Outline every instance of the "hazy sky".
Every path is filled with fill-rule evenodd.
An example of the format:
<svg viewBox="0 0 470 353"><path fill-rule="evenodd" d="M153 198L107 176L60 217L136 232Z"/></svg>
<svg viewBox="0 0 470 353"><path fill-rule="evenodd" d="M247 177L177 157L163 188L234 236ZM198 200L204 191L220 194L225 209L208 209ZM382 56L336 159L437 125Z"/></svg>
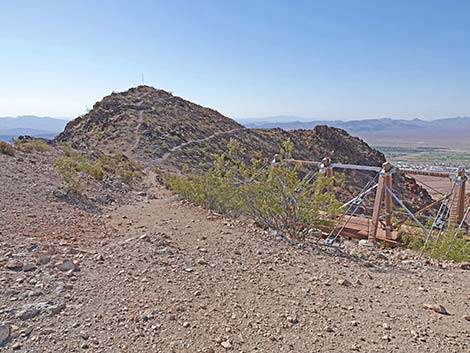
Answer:
<svg viewBox="0 0 470 353"><path fill-rule="evenodd" d="M177 95L216 109L229 116L237 118L277 115L298 115L313 118L345 119L373 117L432 118L470 115L470 0L399 0L243 1L168 1L95 1L0 0L0 116L28 114L74 117L81 114L97 100L113 91L119 91L140 84L142 71L146 84L172 91Z"/></svg>

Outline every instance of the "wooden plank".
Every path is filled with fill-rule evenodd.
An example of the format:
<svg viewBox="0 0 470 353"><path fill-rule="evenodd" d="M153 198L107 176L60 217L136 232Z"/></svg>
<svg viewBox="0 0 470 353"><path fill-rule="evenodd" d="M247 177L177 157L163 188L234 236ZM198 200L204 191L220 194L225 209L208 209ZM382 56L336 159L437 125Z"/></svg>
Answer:
<svg viewBox="0 0 470 353"><path fill-rule="evenodd" d="M385 200L386 216L385 221L386 227L385 232L386 230L386 238L391 240L392 236L392 222L393 202L392 197L389 192L385 193ZM389 171L385 176L385 184L391 191L392 189L392 175Z"/></svg>
<svg viewBox="0 0 470 353"><path fill-rule="evenodd" d="M422 170L406 169L397 169L397 172L401 174L416 175L430 176L444 178L453 178L455 175L455 173L447 172L439 172Z"/></svg>
<svg viewBox="0 0 470 353"><path fill-rule="evenodd" d="M377 233L379 222L380 211L382 203L384 191L384 187L385 181L384 174L379 176L378 186L376 191L376 195L371 222L371 227L368 236L368 240L371 242L375 242L376 240Z"/></svg>
<svg viewBox="0 0 470 353"><path fill-rule="evenodd" d="M464 169L461 169L457 178L453 196L454 200L452 210L451 208L450 222L453 226L457 226L462 220L464 216L466 207L465 203L466 191L466 174Z"/></svg>

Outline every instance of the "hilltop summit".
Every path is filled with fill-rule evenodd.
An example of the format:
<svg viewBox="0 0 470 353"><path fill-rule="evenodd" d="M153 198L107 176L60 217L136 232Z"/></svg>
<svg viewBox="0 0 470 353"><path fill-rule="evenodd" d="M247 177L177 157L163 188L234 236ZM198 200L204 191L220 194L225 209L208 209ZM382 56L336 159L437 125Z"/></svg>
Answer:
<svg viewBox="0 0 470 353"><path fill-rule="evenodd" d="M178 97L169 92L151 87L142 85L119 93L113 93L95 104L90 112L70 122L65 128L64 132L57 137L57 141L67 141L77 148L84 149L96 148L104 151L125 153L131 155L140 160L149 160L161 157L172 148L193 140L211 136L216 133L243 128L241 125L214 110L206 108Z"/></svg>

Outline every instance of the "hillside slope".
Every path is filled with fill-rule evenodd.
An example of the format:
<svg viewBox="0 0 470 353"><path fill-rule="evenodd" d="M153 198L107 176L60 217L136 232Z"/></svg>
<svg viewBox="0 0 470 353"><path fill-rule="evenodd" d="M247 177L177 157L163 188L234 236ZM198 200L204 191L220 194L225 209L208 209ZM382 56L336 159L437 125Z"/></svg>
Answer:
<svg viewBox="0 0 470 353"><path fill-rule="evenodd" d="M56 138L57 142L70 144L76 148L91 151L98 150L113 153L123 153L149 167L157 165L173 170L182 168L186 165L195 170L208 169L215 155L225 150L231 138L235 138L239 143L242 154L249 160L253 158L262 159L267 164L279 150L283 141L291 138L295 147L293 153L293 158L319 161L326 156L330 156L334 162L380 166L385 160L384 155L366 144L363 140L352 136L342 129L325 126L318 126L311 130L248 129L212 109L205 108L164 91L147 86L140 86L121 93L113 93L94 105L89 113L70 122L62 133ZM430 196L410 178L396 177L396 183L398 192L411 208L420 208L431 200ZM357 192L372 177L369 173L348 171L347 186L339 192L347 198Z"/></svg>

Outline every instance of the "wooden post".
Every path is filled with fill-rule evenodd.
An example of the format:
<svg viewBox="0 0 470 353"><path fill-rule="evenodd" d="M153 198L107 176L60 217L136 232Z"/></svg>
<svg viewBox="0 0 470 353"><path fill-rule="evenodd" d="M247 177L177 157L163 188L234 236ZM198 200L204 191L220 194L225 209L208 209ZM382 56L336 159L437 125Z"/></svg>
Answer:
<svg viewBox="0 0 470 353"><path fill-rule="evenodd" d="M465 169L461 168L459 171L456 180L456 185L454 191L454 195L452 196L454 199L454 204L451 210L450 222L452 226L459 225L463 218L465 213L465 204L466 182L467 179Z"/></svg>
<svg viewBox="0 0 470 353"><path fill-rule="evenodd" d="M331 160L329 157L325 157L322 161L322 167L324 171L324 175L329 178L333 177L333 167L331 167ZM331 185L329 185L327 189L329 193L333 191L333 186Z"/></svg>
<svg viewBox="0 0 470 353"><path fill-rule="evenodd" d="M391 240L392 236L392 222L393 202L392 197L390 193L386 192L385 193L386 220L386 238ZM384 178L384 182L388 189L392 190L392 174L391 172L392 166L390 162L386 162L383 166L384 170L386 173Z"/></svg>
<svg viewBox="0 0 470 353"><path fill-rule="evenodd" d="M369 242L375 242L379 225L379 220L382 203L385 195L387 216L386 217L386 226L387 224L386 236L391 239L392 221L392 211L393 203L392 198L390 194L385 192L385 186L391 189L392 185L392 166L390 162L386 162L383 164L383 168L380 173L378 183L371 222L371 225L369 230L368 239Z"/></svg>
<svg viewBox="0 0 470 353"><path fill-rule="evenodd" d="M376 195L373 210L370 229L369 228L368 242L375 242L378 228L379 221L380 211L382 204L384 189L385 179L384 175L379 175L378 185L376 191Z"/></svg>

